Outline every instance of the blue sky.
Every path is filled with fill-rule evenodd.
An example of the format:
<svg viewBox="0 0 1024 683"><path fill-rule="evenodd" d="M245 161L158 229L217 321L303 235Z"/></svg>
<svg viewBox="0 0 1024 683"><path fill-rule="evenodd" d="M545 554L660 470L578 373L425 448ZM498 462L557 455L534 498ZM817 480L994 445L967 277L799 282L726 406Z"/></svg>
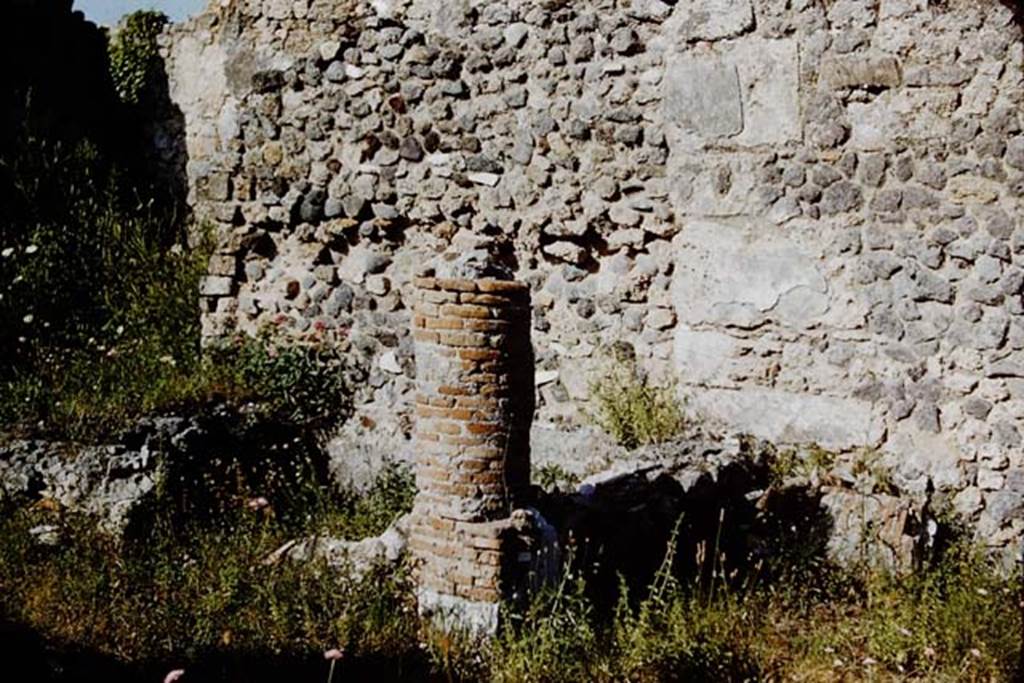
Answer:
<svg viewBox="0 0 1024 683"><path fill-rule="evenodd" d="M140 9L157 9L164 12L174 20L179 21L192 14L199 12L206 4L206 0L75 0L74 5L75 9L82 10L89 19L100 24L114 24L123 14Z"/></svg>

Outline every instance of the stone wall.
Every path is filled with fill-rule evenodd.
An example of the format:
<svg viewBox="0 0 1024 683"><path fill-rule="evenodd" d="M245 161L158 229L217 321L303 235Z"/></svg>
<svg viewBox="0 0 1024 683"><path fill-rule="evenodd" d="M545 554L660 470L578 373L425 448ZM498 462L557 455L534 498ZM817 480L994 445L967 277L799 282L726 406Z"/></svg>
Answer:
<svg viewBox="0 0 1024 683"><path fill-rule="evenodd" d="M269 327L346 344L371 372L360 412L336 444L349 457L408 452L415 367L409 330L415 265L446 249L471 250L486 242L532 290L538 397L536 441L565 456L574 440L542 437L580 429L590 381L602 372L604 346L628 344L642 369L659 381L675 381L691 415L726 432L747 432L779 442L814 442L834 451L879 447L892 470L892 485L905 492L945 494L988 542L1000 545L1024 531L1024 457L1019 422L1024 413L1024 230L1017 221L1024 189L1021 33L1009 9L996 1L862 0L616 0L487 2L480 0L222 0L166 37L173 95L185 114L192 204L199 216L216 224L222 241L201 291L206 338ZM586 445L567 456L584 460L596 449Z"/></svg>

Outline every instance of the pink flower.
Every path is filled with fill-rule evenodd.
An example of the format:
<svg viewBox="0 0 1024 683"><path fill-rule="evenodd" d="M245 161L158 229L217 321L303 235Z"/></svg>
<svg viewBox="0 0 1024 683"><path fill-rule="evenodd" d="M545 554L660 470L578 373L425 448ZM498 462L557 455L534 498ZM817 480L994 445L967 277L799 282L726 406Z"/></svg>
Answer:
<svg viewBox="0 0 1024 683"><path fill-rule="evenodd" d="M251 510L256 511L261 510L269 506L270 504L267 498L261 496L253 498L247 501L246 506Z"/></svg>
<svg viewBox="0 0 1024 683"><path fill-rule="evenodd" d="M334 649L330 649L324 652L324 659L332 662L340 660L344 657L344 649L335 648Z"/></svg>
<svg viewBox="0 0 1024 683"><path fill-rule="evenodd" d="M185 676L185 669L177 669L169 672L164 678L163 683L175 683Z"/></svg>

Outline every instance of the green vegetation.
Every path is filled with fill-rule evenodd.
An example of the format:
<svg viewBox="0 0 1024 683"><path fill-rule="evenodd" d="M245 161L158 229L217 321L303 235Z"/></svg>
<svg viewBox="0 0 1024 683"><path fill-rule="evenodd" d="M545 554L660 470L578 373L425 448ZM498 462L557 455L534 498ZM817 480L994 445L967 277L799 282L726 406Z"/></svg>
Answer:
<svg viewBox="0 0 1024 683"><path fill-rule="evenodd" d="M685 426L685 421L672 387L656 387L649 384L646 378L640 376L634 363L619 360L610 363L606 373L590 386L591 400L594 404L593 421L623 446L630 448L666 441L679 434Z"/></svg>
<svg viewBox="0 0 1024 683"><path fill-rule="evenodd" d="M549 464L542 466L533 468L533 479L534 483L547 491L570 491L580 483L580 478L574 474L557 464Z"/></svg>
<svg viewBox="0 0 1024 683"><path fill-rule="evenodd" d="M734 586L719 577L711 586L686 585L662 570L643 599L633 604L624 594L614 614L601 622L586 599L581 582L570 582L538 600L497 642L492 657L492 678L504 681L648 681L833 680L1012 681L1020 652L1021 617L1016 599L1016 581L999 579L981 558L962 548L956 548L937 565L916 576L898 578L880 574L852 577L821 569L815 586L791 580L765 586L752 583Z"/></svg>
<svg viewBox="0 0 1024 683"><path fill-rule="evenodd" d="M809 477L814 474L823 475L835 464L837 454L813 444L801 449L788 448L780 451L772 450L768 455L768 463L772 482L778 485L782 484L790 477Z"/></svg>
<svg viewBox="0 0 1024 683"><path fill-rule="evenodd" d="M0 160L0 174L12 180L13 201L0 209L7 222L0 227L0 374L0 421L69 438L98 439L146 414L192 408L214 399L256 403L283 421L324 428L345 415L347 391L343 356L335 350L310 344L297 348L265 334L257 340L239 338L205 353L199 348L198 285L211 250L208 240L200 237L187 244L176 215L138 197L118 172L87 142L73 149L28 138L16 155Z"/></svg>
<svg viewBox="0 0 1024 683"><path fill-rule="evenodd" d="M138 11L126 16L109 45L110 68L115 87L121 100L127 104L135 105L139 103L144 93L162 74L162 64L157 39L168 22L167 16L162 13L154 11Z"/></svg>
<svg viewBox="0 0 1024 683"><path fill-rule="evenodd" d="M11 510L0 518L0 615L31 626L45 636L134 664L171 659L192 660L224 650L298 655L341 645L356 656L404 657L416 635L414 604L405 573L377 573L362 582L348 580L318 563L264 562L286 539L343 527L350 531L377 534L409 507L410 478L392 472L363 499L320 500L321 505L309 505L305 497L271 496L268 507L246 506L244 499L212 521L186 520L183 527L169 514L170 504L157 514L143 537L121 543L96 531L89 519L36 510ZM35 544L28 529L42 522L60 527L61 541L55 548Z"/></svg>
<svg viewBox="0 0 1024 683"><path fill-rule="evenodd" d="M574 572L519 611L508 613L503 630L491 644L437 633L416 616L413 588L405 572L376 573L359 583L315 563L263 562L281 542L296 535L343 528L353 533L377 533L409 504L410 481L395 470L364 498L325 502L306 517L286 514L288 500L274 497L269 508L254 511L241 505L215 522L178 528L159 517L146 538L119 544L95 532L85 520L37 510L16 510L0 519L0 613L60 642L88 648L130 664L173 661L185 664L233 653L287 655L311 660L326 648L344 647L347 666L364 659L387 662L390 676L423 681L431 673L442 680L542 681L716 681L767 680L1012 681L1021 649L1017 578L1000 578L984 560L961 545L948 550L934 565L913 576L897 577L881 573L847 574L819 565L811 582L800 571L766 584L753 575L727 577L720 564L702 580L673 575L668 558L650 586L640 594L622 587L617 604L609 610L596 607L582 574ZM54 548L33 542L27 529L42 522L58 525L63 536Z"/></svg>

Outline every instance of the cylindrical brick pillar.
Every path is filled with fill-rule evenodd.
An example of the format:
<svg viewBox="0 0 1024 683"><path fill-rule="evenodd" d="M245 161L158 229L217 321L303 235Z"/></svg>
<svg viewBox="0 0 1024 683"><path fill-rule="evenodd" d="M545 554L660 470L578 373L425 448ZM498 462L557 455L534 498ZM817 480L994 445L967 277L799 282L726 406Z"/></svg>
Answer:
<svg viewBox="0 0 1024 683"><path fill-rule="evenodd" d="M409 543L418 562L421 607L465 610L466 603L496 604L502 597L502 570L509 565L503 554L511 514L530 484L529 431L534 409L534 370L530 337L529 287L519 282L487 278L475 279L418 278L413 323L417 379L416 416L417 494ZM489 628L478 614L467 618L473 628Z"/></svg>

